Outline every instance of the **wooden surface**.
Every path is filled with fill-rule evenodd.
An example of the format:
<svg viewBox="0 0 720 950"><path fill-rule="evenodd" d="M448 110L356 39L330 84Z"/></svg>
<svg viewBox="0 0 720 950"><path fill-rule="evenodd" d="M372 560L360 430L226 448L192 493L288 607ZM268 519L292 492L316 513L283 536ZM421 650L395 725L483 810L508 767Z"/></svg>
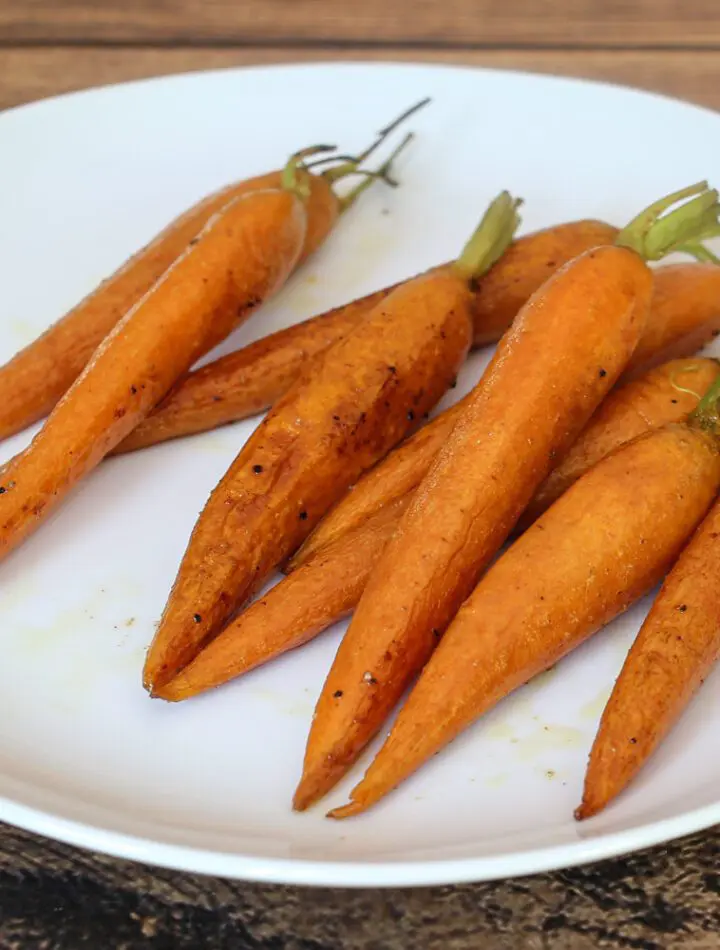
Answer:
<svg viewBox="0 0 720 950"><path fill-rule="evenodd" d="M419 950L441 946L449 950L515 950L615 948L709 950L720 948L720 878L717 871L719 829L629 858L519 881L418 891L347 892L252 886L157 870L82 852L0 825L0 950L61 950L127 948L270 950ZM720 0L360 0L33 0L0 0L0 109L78 88L182 71L278 62L341 59L424 60L599 78L654 90L720 109Z"/></svg>

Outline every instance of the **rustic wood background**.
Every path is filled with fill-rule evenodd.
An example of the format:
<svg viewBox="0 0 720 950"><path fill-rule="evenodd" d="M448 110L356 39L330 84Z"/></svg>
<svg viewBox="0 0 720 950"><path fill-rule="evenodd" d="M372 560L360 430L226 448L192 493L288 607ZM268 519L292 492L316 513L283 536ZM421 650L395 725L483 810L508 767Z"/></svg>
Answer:
<svg viewBox="0 0 720 950"><path fill-rule="evenodd" d="M393 0L115 0L0 0L0 109L63 91L177 71L262 63L324 59L394 59L451 62L601 78L660 91L720 109L720 0Z"/></svg>

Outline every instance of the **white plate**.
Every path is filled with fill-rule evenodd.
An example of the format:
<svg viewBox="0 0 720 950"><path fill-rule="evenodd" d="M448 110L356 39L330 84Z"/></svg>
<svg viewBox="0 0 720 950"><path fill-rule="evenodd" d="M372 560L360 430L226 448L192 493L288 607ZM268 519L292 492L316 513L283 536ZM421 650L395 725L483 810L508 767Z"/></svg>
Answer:
<svg viewBox="0 0 720 950"><path fill-rule="evenodd" d="M324 820L324 807L296 816L288 805L299 772L310 714L339 637L340 630L210 696L177 706L150 701L140 687L140 665L195 518L212 488L253 428L245 424L103 464L54 519L0 567L0 819L82 846L176 868L257 880L334 885L406 885L488 879L588 861L662 841L720 821L720 761L715 750L720 718L720 680L716 674L632 789L601 816L578 826L572 816L599 713L646 605L637 608L555 669L509 699L374 811L350 822ZM73 95L16 110L0 117L0 261L0 358L5 359L62 313L180 210L222 183L276 167L296 147L330 139L355 150L395 113L426 94L435 102L411 122L419 137L400 168L402 187L394 192L376 186L342 222L327 246L232 342L241 343L440 261L457 252L490 198L505 186L525 198L525 230L587 215L621 223L653 198L704 177L720 179L720 118L708 111L645 94L597 84L513 74L430 67L358 64L227 71L170 78ZM367 763L367 755L328 802L341 803ZM475 356L462 376L465 389L477 378L484 359ZM25 444L24 435L0 446L1 460Z"/></svg>

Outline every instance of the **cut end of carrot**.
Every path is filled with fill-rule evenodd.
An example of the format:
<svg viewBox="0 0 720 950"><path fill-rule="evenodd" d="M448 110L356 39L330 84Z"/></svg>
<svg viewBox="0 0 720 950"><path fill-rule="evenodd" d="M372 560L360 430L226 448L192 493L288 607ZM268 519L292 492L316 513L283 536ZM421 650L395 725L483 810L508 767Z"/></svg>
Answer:
<svg viewBox="0 0 720 950"><path fill-rule="evenodd" d="M578 821L582 821L594 816L603 809L604 805L600 803L592 804L585 800L583 800L581 804L574 810L574 818Z"/></svg>
<svg viewBox="0 0 720 950"><path fill-rule="evenodd" d="M327 813L326 817L337 820L340 820L355 816L365 811L365 806L359 802L351 801L345 805L332 809Z"/></svg>

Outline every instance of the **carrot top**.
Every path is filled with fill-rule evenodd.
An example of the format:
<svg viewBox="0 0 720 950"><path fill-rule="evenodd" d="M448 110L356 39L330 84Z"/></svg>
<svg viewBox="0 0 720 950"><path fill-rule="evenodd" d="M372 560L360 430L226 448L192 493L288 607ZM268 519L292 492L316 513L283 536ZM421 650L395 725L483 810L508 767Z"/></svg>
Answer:
<svg viewBox="0 0 720 950"><path fill-rule="evenodd" d="M503 191L494 200L488 208L480 223L470 238L453 266L456 272L472 284L492 267L508 248L521 221L517 210L522 203L522 199L514 199L507 191Z"/></svg>
<svg viewBox="0 0 720 950"><path fill-rule="evenodd" d="M688 418L688 423L696 427L711 430L715 435L720 435L720 412L719 408L720 398L720 376L712 384Z"/></svg>
<svg viewBox="0 0 720 950"><path fill-rule="evenodd" d="M630 221L617 237L615 244L635 250L645 261L657 261L673 252L684 252L704 261L720 262L701 242L720 235L720 207L718 191L709 187L707 181L703 181L670 194L656 201ZM673 206L681 202L685 202L672 210Z"/></svg>
<svg viewBox="0 0 720 950"><path fill-rule="evenodd" d="M412 133L407 134L400 144L378 169L366 169L361 166L405 120L429 103L430 99L426 97L405 111L379 132L373 142L358 155L337 154L337 146L322 144L306 147L294 153L283 170L281 186L303 200L307 199L311 192L309 177L314 169L324 165L331 165L319 174L332 186L340 180L355 175L361 176L364 180L347 194L339 199L341 211L347 210L375 180L381 180L392 187L397 187L397 182L391 175L394 160L412 139Z"/></svg>

